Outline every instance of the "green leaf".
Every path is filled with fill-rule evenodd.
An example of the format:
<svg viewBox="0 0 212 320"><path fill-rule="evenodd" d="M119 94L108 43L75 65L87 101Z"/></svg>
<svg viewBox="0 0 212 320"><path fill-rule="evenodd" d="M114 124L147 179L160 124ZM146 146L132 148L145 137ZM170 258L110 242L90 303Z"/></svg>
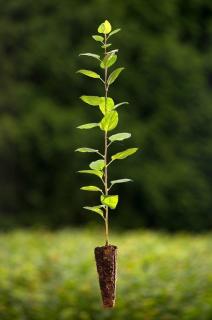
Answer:
<svg viewBox="0 0 212 320"><path fill-rule="evenodd" d="M89 70L81 69L82 70L78 70L77 73L80 73L89 77L94 78L100 78L100 75L95 72Z"/></svg>
<svg viewBox="0 0 212 320"><path fill-rule="evenodd" d="M102 42L104 41L104 38L102 36L96 35L92 35L92 37L95 41Z"/></svg>
<svg viewBox="0 0 212 320"><path fill-rule="evenodd" d="M86 153L84 152L93 153L98 153L98 150L90 148L85 147L79 148L74 151L79 152Z"/></svg>
<svg viewBox="0 0 212 320"><path fill-rule="evenodd" d="M120 160L125 158L135 153L138 149L139 148L131 148L127 149L121 152L117 153L116 154L112 156L112 160Z"/></svg>
<svg viewBox="0 0 212 320"><path fill-rule="evenodd" d="M114 49L108 52L106 53L108 54L115 53L119 51L119 49Z"/></svg>
<svg viewBox="0 0 212 320"><path fill-rule="evenodd" d="M88 124L81 125L76 128L80 129L91 129L95 127L99 126L99 123L86 123Z"/></svg>
<svg viewBox="0 0 212 320"><path fill-rule="evenodd" d="M124 69L123 67L119 68L118 68L113 71L110 75L108 79L108 84L110 85L116 80L119 75Z"/></svg>
<svg viewBox="0 0 212 320"><path fill-rule="evenodd" d="M95 175L99 177L100 178L104 177L103 176L103 172L102 171L94 170L81 170L77 172L82 173L83 173Z"/></svg>
<svg viewBox="0 0 212 320"><path fill-rule="evenodd" d="M100 33L104 33L105 29L104 23L101 23L98 28L97 31Z"/></svg>
<svg viewBox="0 0 212 320"><path fill-rule="evenodd" d="M89 166L91 169L101 171L105 166L105 161L101 159L99 160L97 160L90 163Z"/></svg>
<svg viewBox="0 0 212 320"><path fill-rule="evenodd" d="M94 58L98 60L100 60L100 56L96 54L90 53L82 53L78 55L81 56L88 56Z"/></svg>
<svg viewBox="0 0 212 320"><path fill-rule="evenodd" d="M122 30L119 28L117 29L116 29L111 32L110 31L109 37L119 32L120 31Z"/></svg>
<svg viewBox="0 0 212 320"><path fill-rule="evenodd" d="M108 68L113 65L116 61L117 59L117 55L113 54L110 54L106 56L105 57L102 62L101 61L100 67L104 69L104 68Z"/></svg>
<svg viewBox="0 0 212 320"><path fill-rule="evenodd" d="M111 111L114 107L114 103L113 99L109 97L106 100L105 97L101 97L100 100L99 107L101 111L104 115L109 111Z"/></svg>
<svg viewBox="0 0 212 320"><path fill-rule="evenodd" d="M101 97L95 96L88 96L84 95L80 97L81 100L86 103L93 106L97 106L99 105L101 101Z"/></svg>
<svg viewBox="0 0 212 320"><path fill-rule="evenodd" d="M105 22L100 24L100 26L98 28L98 32L101 33L106 34L110 33L112 28L110 22L107 20L105 20Z"/></svg>
<svg viewBox="0 0 212 320"><path fill-rule="evenodd" d="M107 206L112 209L115 209L118 203L118 195L111 195L105 196L107 195L101 195L101 203Z"/></svg>
<svg viewBox="0 0 212 320"><path fill-rule="evenodd" d="M110 22L107 20L105 20L104 25L104 33L107 34L111 32L112 28Z"/></svg>
<svg viewBox="0 0 212 320"><path fill-rule="evenodd" d="M130 182L134 181L133 180L125 178L126 179L119 179L111 181L111 185L123 183Z"/></svg>
<svg viewBox="0 0 212 320"><path fill-rule="evenodd" d="M112 44L110 42L109 44L103 45L102 44L101 48L105 49L111 46Z"/></svg>
<svg viewBox="0 0 212 320"><path fill-rule="evenodd" d="M105 97L91 96L86 96L84 95L80 97L81 100L86 103L93 106L99 106L100 109L103 114L105 114ZM114 102L112 98L108 97L106 101L106 106L107 111L111 111L114 107Z"/></svg>
<svg viewBox="0 0 212 320"><path fill-rule="evenodd" d="M103 210L99 209L103 206L84 206L86 207L82 207L87 210L92 211L99 214L100 215L104 218Z"/></svg>
<svg viewBox="0 0 212 320"><path fill-rule="evenodd" d="M114 129L117 126L118 122L118 113L115 111L111 111L107 112L103 118L100 123L100 128L105 131L109 131Z"/></svg>
<svg viewBox="0 0 212 320"><path fill-rule="evenodd" d="M102 191L99 187L93 186L84 186L80 188L81 190L88 191L98 191L102 192Z"/></svg>
<svg viewBox="0 0 212 320"><path fill-rule="evenodd" d="M121 141L123 140L131 137L131 134L129 133L117 133L119 134L115 134L109 137L109 139L111 142L116 141Z"/></svg>
<svg viewBox="0 0 212 320"><path fill-rule="evenodd" d="M126 104L130 104L127 102L123 102L116 104L114 107L114 109L118 108L120 106Z"/></svg>

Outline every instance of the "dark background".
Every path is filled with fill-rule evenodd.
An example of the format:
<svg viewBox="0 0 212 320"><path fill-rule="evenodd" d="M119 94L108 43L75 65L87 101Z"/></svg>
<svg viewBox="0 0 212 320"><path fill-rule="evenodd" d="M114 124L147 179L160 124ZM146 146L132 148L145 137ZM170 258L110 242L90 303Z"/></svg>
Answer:
<svg viewBox="0 0 212 320"><path fill-rule="evenodd" d="M134 156L114 164L110 172L112 178L132 178L135 183L117 186L116 190L120 195L120 203L116 212L111 213L114 226L121 228L147 227L171 230L185 230L202 231L212 228L211 210L212 206L211 168L212 152L212 108L211 104L212 64L212 0L206 0L124 0L111 1L55 0L0 0L0 200L1 228L21 226L46 226L55 228L70 225L79 225L96 222L95 217L84 211L81 206L95 203L96 195L79 191L79 187L86 181L95 181L94 177L85 178L76 174L77 170L85 168L92 156L73 153L80 146L101 147L103 136L94 129L86 133L76 129L76 125L96 120L97 114L78 99L81 94L96 95L103 93L98 81L78 76L75 71L81 68L97 70L95 60L78 57L79 52L99 52L98 45L91 37L96 31L98 25L107 18L114 28L121 27L122 31L113 37L113 48L120 48L118 65L127 68L114 84L110 94L116 102L129 101L131 105L120 107L120 131L132 132L132 140L117 144L113 151L117 152L127 147L140 146L139 152Z"/></svg>

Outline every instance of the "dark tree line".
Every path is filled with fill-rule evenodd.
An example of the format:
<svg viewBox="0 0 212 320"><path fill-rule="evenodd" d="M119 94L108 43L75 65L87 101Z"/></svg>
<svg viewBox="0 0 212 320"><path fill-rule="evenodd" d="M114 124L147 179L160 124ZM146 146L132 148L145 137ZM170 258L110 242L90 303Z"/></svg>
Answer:
<svg viewBox="0 0 212 320"><path fill-rule="evenodd" d="M119 186L124 196L114 217L114 223L121 227L150 227L174 230L205 230L212 227L211 211L212 207L211 167L212 153L212 109L211 105L212 61L212 2L208 0L166 0L162 1L148 0L87 1L79 0L48 0L44 1L14 0L6 1L0 0L0 203L1 226L28 225L47 225L55 227L71 224L79 224L92 221L92 217L80 208L92 198L79 192L79 187L86 181L74 173L79 169L79 165L84 166L88 162L73 152L80 145L88 145L86 135L79 133L74 127L89 120L89 115L77 97L86 93L101 94L99 85L95 87L75 74L76 70L84 63L77 54L83 51L91 52L96 49L92 39L88 40L87 33L94 34L96 26L107 17L114 27L121 27L122 31L113 41L121 51L120 63L127 67L120 79L119 86L114 85L111 95L117 98L117 102L127 98L131 105L122 107L121 130L127 130L129 121L134 133L131 142L140 147L140 153L131 160L119 164L119 170L113 169L113 177L117 179L116 170L123 176L127 172L135 181L133 185ZM93 137L101 146L102 136L93 131ZM86 66L95 69L95 62L88 60ZM120 142L120 151L124 146Z"/></svg>

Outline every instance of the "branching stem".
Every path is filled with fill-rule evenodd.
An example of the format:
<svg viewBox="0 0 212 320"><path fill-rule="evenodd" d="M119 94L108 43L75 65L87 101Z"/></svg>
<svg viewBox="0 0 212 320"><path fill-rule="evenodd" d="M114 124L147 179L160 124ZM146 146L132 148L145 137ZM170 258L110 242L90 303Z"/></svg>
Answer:
<svg viewBox="0 0 212 320"><path fill-rule="evenodd" d="M113 161L112 159L111 161L107 163L107 168Z"/></svg>
<svg viewBox="0 0 212 320"><path fill-rule="evenodd" d="M108 193L109 191L112 187L113 186L112 183L108 189Z"/></svg>
<svg viewBox="0 0 212 320"><path fill-rule="evenodd" d="M101 152L97 151L97 152L100 156L104 158L104 156Z"/></svg>

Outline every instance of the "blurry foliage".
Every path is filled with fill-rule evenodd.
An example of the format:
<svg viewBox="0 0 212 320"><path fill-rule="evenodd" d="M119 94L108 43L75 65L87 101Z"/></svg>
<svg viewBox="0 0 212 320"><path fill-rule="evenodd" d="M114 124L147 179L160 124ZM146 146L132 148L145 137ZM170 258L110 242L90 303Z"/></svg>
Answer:
<svg viewBox="0 0 212 320"><path fill-rule="evenodd" d="M51 0L42 1L16 0L6 1L0 0L0 142L0 194L1 226L19 223L28 224L47 224L54 226L70 223L81 223L86 214L81 213L82 204L87 203L77 190L83 183L75 173L80 164L84 167L86 162L73 152L77 146L88 145L87 138L75 129L77 125L90 120L77 97L83 94L101 94L99 85L95 91L88 82L75 74L83 62L78 53L84 51L92 52L95 48L95 43L88 39L87 34L95 34L96 25L106 18L110 19L114 27L121 26L122 30L113 41L121 51L120 64L127 66L118 86L114 85L111 95L117 98L116 103L125 99L131 104L122 108L121 129L126 130L129 120L133 129L133 143L141 148L141 152L132 160L122 164L118 163L120 176L116 174L116 168L112 169L111 175L113 179L122 177L122 173L128 172L135 182L132 186L120 186L125 196L114 219L117 225L125 227L146 226L173 230L180 229L203 230L212 227L211 211L212 207L211 187L212 131L212 114L210 89L212 81L212 0L165 0L161 2L153 0L103 0L99 1L67 0ZM103 137L97 135L94 129L93 137L100 146ZM85 64L89 63L91 68L95 68L95 62L90 59ZM120 152L123 147L120 141Z"/></svg>
<svg viewBox="0 0 212 320"><path fill-rule="evenodd" d="M41 232L12 232L0 235L0 316L1 320L18 320L22 319L39 320L76 320L95 320L106 319L121 320L125 319L138 320L179 320L212 320L212 280L211 267L212 261L210 236L197 236L177 235L171 237L165 234L157 234L136 232L112 236L113 242L118 245L120 254L118 269L119 275L118 280L116 308L112 310L106 310L102 309L97 277L93 253L93 247L99 242L103 241L102 236L98 231L90 232L69 230L57 233Z"/></svg>

